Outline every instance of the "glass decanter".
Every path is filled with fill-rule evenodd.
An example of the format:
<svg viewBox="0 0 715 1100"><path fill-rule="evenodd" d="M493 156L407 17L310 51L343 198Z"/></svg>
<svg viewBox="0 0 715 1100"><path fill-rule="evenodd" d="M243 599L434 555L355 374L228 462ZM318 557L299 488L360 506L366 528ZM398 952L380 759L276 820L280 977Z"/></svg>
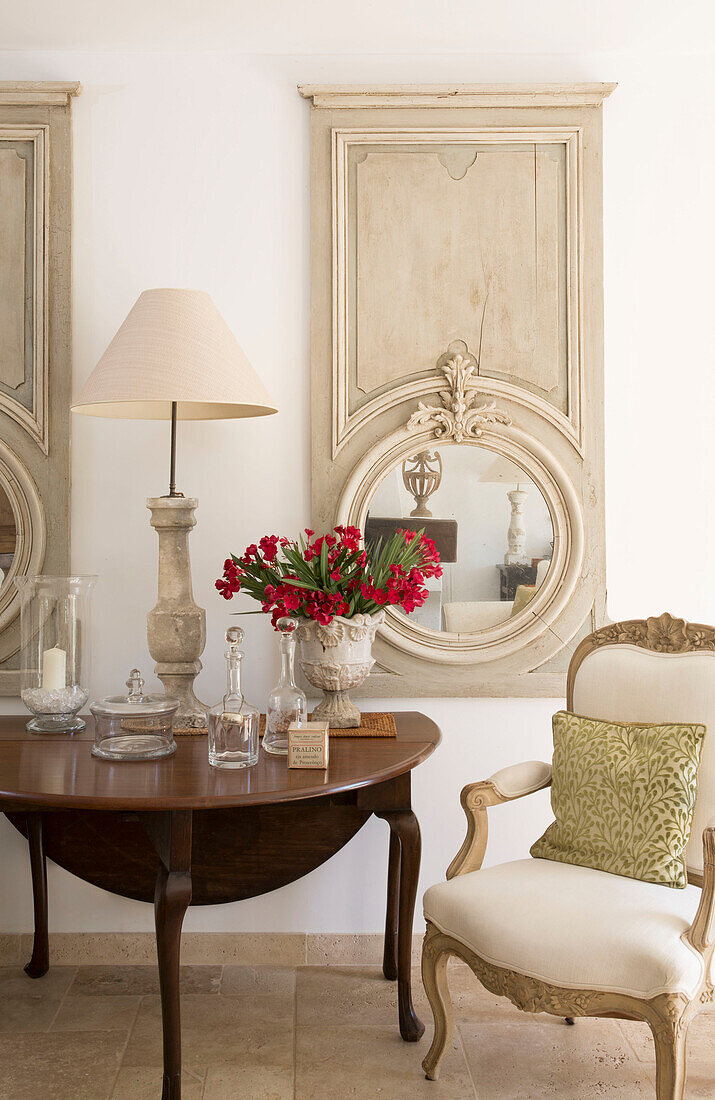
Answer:
<svg viewBox="0 0 715 1100"><path fill-rule="evenodd" d="M208 716L208 753L210 765L217 768L232 769L250 767L258 763L259 749L259 710L245 701L241 688L240 666L243 655L239 648L244 638L244 631L237 627L230 627L226 632L227 690L222 700L210 709Z"/></svg>
<svg viewBox="0 0 715 1100"><path fill-rule="evenodd" d="M277 620L277 626L280 633L281 672L279 684L270 692L267 703L266 730L263 739L263 747L269 753L279 755L288 755L288 729L290 725L304 722L307 717L307 701L305 693L296 685L294 677L295 650L296 646L294 632L298 624L296 618L282 617Z"/></svg>

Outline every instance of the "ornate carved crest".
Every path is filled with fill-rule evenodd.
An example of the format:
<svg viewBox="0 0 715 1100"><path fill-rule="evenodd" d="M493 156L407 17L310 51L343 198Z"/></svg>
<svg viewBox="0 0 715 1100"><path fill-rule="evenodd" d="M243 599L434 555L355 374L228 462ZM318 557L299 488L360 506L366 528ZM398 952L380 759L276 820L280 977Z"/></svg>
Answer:
<svg viewBox="0 0 715 1100"><path fill-rule="evenodd" d="M600 629L591 636L590 641L593 647L627 643L657 652L670 653L688 652L698 650L715 650L715 629L701 624L689 624L685 620L674 617L667 612L658 617L651 617L645 620L632 620L615 623Z"/></svg>
<svg viewBox="0 0 715 1100"><path fill-rule="evenodd" d="M477 404L484 395L478 393L474 376L478 368L478 360L469 352L465 341L458 340L451 343L447 351L438 359L437 366L444 375L449 388L438 392L443 407L427 405L423 402L419 402L418 408L410 417L407 425L408 429L427 426L432 427L435 438L452 438L459 444L466 438L479 438L485 425L496 424L510 425L512 421L508 415L496 407L496 402Z"/></svg>

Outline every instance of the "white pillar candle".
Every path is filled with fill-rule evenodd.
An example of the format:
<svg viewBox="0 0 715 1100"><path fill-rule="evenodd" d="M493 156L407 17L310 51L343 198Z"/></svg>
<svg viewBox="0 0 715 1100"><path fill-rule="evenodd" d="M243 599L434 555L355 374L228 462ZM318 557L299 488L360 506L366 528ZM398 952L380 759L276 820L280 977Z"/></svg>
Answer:
<svg viewBox="0 0 715 1100"><path fill-rule="evenodd" d="M55 690L61 690L65 688L66 670L66 652L56 646L43 652L42 685L42 689L46 691Z"/></svg>

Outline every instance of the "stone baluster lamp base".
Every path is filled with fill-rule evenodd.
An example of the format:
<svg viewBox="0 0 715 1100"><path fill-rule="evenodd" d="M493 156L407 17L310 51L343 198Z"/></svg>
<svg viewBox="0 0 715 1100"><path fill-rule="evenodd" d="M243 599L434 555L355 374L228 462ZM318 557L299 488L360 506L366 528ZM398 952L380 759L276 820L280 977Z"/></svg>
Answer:
<svg viewBox="0 0 715 1100"><path fill-rule="evenodd" d="M199 701L194 693L194 681L202 667L200 659L206 643L206 612L195 603L193 594L188 541L190 531L196 524L194 512L198 505L197 498L175 496L148 498L147 506L151 512L151 524L157 531L159 540L158 602L147 617L148 650L156 662L155 671L167 695L178 699L180 704L175 721L175 729L202 730L207 728L207 707Z"/></svg>

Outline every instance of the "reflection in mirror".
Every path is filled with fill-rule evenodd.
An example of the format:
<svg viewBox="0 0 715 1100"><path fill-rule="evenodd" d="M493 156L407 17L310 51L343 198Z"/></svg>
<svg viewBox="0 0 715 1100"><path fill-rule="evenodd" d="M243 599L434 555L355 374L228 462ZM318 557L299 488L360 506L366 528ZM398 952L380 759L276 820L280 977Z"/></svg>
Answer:
<svg viewBox="0 0 715 1100"><path fill-rule="evenodd" d="M514 461L481 446L444 444L433 450L417 452L391 470L373 493L365 526L366 541L386 538L398 528L422 530L435 541L443 566L443 576L429 581L430 596L422 608L409 615L410 620L428 629L458 633L474 633L497 625L520 613L533 598L547 576L553 551L553 530L549 509L539 488Z"/></svg>
<svg viewBox="0 0 715 1100"><path fill-rule="evenodd" d="M3 583L12 565L16 547L17 534L14 513L9 499L4 489L0 486L0 587Z"/></svg>

